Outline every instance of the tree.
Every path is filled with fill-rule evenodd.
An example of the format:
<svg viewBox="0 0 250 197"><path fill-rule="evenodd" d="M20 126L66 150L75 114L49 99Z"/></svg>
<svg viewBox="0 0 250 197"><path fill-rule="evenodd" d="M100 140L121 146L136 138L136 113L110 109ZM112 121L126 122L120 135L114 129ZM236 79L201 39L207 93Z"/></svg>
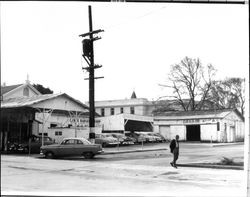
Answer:
<svg viewBox="0 0 250 197"><path fill-rule="evenodd" d="M188 111L201 110L208 97L209 92L212 84L213 78L216 72L213 66L210 64L205 67L203 67L199 58L195 59L190 58L186 57L178 64L171 65L170 73L168 76L167 84L161 85L162 86L172 89L172 95L168 96L174 98L182 108L184 111Z"/></svg>
<svg viewBox="0 0 250 197"><path fill-rule="evenodd" d="M53 94L53 91L51 89L47 88L46 89L43 85L39 84L33 84L33 87L37 89L41 94Z"/></svg>
<svg viewBox="0 0 250 197"><path fill-rule="evenodd" d="M213 81L213 83L209 93L209 99L215 103L221 108L237 108L244 116L245 100L245 95L244 97L245 91L245 80L241 78L227 78L223 80Z"/></svg>

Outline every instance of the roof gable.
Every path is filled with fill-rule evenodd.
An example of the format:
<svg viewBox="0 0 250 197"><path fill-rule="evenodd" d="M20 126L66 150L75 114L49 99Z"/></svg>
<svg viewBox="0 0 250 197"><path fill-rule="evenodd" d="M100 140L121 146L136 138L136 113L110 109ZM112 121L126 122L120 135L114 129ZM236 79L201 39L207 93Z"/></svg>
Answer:
<svg viewBox="0 0 250 197"><path fill-rule="evenodd" d="M81 108L87 110L89 109L86 105L64 93L60 93L58 94L52 94L40 95L29 97L23 97L11 98L7 99L2 102L1 103L1 108L13 108L24 107L43 108L53 108L53 103L51 104L50 105L47 101L61 97L65 97L69 100L76 104ZM56 101L54 106L59 110L73 110L70 108L65 108L65 106L60 106L58 109L58 104Z"/></svg>
<svg viewBox="0 0 250 197"><path fill-rule="evenodd" d="M235 112L244 122L244 120L243 116L239 113L237 109L221 109L219 110L211 110L193 111L171 111L165 112L155 115L155 118L158 119L164 118L173 119L181 119L186 118L184 119L190 118L194 119L199 118L224 118L233 112L233 113Z"/></svg>
<svg viewBox="0 0 250 197"><path fill-rule="evenodd" d="M17 88L23 84L16 84L18 85L5 86L1 86L1 95L3 95Z"/></svg>
<svg viewBox="0 0 250 197"><path fill-rule="evenodd" d="M28 83L24 83L26 84L21 84L9 86L5 86L1 87L1 97L2 95L4 100L5 99L11 98L24 96L23 94L23 90L26 88L30 88L29 89L32 93L32 95L41 95L41 93L35 88L30 84Z"/></svg>

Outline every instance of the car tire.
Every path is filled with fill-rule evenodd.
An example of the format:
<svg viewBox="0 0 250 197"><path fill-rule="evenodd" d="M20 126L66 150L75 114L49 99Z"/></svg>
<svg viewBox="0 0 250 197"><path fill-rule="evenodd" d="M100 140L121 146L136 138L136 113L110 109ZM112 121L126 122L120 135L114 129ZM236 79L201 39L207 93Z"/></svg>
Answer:
<svg viewBox="0 0 250 197"><path fill-rule="evenodd" d="M94 156L95 155L91 152L87 152L83 154L84 156L84 158L88 159L92 159Z"/></svg>
<svg viewBox="0 0 250 197"><path fill-rule="evenodd" d="M51 152L47 152L45 155L46 158L49 159L53 159L54 158L54 154Z"/></svg>

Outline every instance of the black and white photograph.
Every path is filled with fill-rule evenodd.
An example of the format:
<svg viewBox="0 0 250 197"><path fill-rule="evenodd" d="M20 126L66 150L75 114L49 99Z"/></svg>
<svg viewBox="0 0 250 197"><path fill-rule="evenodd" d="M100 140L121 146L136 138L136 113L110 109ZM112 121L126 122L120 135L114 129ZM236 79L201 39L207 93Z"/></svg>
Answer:
<svg viewBox="0 0 250 197"><path fill-rule="evenodd" d="M249 110L249 2L242 0L205 0L119 1L0 1L1 27L1 113L0 120L1 182L1 196L128 196L227 197L250 197L250 151Z"/></svg>

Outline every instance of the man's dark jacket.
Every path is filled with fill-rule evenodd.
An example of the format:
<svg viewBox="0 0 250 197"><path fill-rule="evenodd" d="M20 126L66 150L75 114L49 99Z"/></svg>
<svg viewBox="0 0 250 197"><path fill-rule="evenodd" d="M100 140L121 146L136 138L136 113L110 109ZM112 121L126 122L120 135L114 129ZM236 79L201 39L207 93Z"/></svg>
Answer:
<svg viewBox="0 0 250 197"><path fill-rule="evenodd" d="M174 138L172 141L171 139L170 146L170 152L173 153L173 151L176 147L176 140Z"/></svg>

